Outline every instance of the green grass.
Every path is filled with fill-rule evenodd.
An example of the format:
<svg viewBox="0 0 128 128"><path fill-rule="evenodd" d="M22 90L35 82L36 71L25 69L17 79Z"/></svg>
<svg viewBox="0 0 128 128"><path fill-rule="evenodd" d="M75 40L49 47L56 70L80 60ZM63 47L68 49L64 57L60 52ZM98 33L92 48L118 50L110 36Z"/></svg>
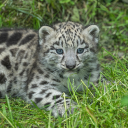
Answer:
<svg viewBox="0 0 128 128"><path fill-rule="evenodd" d="M50 112L47 112L38 108L38 107L29 105L20 99L8 98L4 99L0 99L0 128L8 127L31 128L41 127L48 128L59 128L63 127L68 128L77 128L75 127L84 128L102 127L109 128L107 127L118 128L124 128L128 127L128 37L128 9L127 11L128 5L117 1L108 0L104 3L102 0L98 0L98 5L96 0L88 0L88 2L81 0L59 0L61 1L53 0L29 0L27 1L23 0L22 2L11 0L4 0L0 2L0 27L17 27L38 29L43 25L50 25L54 22L59 21L65 21L69 20L79 22L85 25L95 23L99 25L101 32L100 31L99 53L98 55L102 70L102 74L111 82L109 84L105 82L104 83L100 83L98 87L94 87L94 89L87 89L86 92L81 93L77 93L73 90L72 99L76 101L78 109L71 116L64 118L59 117L57 118L52 117Z"/></svg>

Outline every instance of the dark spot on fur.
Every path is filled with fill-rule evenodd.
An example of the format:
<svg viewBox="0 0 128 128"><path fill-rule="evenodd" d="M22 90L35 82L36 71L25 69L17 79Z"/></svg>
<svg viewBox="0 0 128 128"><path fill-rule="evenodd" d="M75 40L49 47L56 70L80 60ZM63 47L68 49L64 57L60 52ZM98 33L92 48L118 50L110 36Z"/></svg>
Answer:
<svg viewBox="0 0 128 128"><path fill-rule="evenodd" d="M88 80L89 76L90 75L87 75L83 77L85 78L83 79Z"/></svg>
<svg viewBox="0 0 128 128"><path fill-rule="evenodd" d="M45 96L48 97L53 93L49 93Z"/></svg>
<svg viewBox="0 0 128 128"><path fill-rule="evenodd" d="M77 73L79 73L80 69L77 69Z"/></svg>
<svg viewBox="0 0 128 128"><path fill-rule="evenodd" d="M18 70L18 63L15 63L15 70Z"/></svg>
<svg viewBox="0 0 128 128"><path fill-rule="evenodd" d="M10 83L7 88L7 92L8 94L11 90L12 86L12 81L10 81Z"/></svg>
<svg viewBox="0 0 128 128"><path fill-rule="evenodd" d="M53 100L60 98L61 95L54 95L53 98Z"/></svg>
<svg viewBox="0 0 128 128"><path fill-rule="evenodd" d="M28 84L26 84L24 88L24 90L27 94L28 88ZM26 81L23 82L27 83L27 79Z"/></svg>
<svg viewBox="0 0 128 128"><path fill-rule="evenodd" d="M68 116L70 114L70 110L68 110L67 113Z"/></svg>
<svg viewBox="0 0 128 128"><path fill-rule="evenodd" d="M52 104L49 102L43 105L45 106L43 107L47 108Z"/></svg>
<svg viewBox="0 0 128 128"><path fill-rule="evenodd" d="M37 84L32 84L31 88L35 88L38 87Z"/></svg>
<svg viewBox="0 0 128 128"><path fill-rule="evenodd" d="M25 70L21 71L19 75L22 76L24 74Z"/></svg>
<svg viewBox="0 0 128 128"><path fill-rule="evenodd" d="M8 33L1 33L0 36L0 44L4 43L7 39L8 37Z"/></svg>
<svg viewBox="0 0 128 128"><path fill-rule="evenodd" d="M40 83L41 85L48 84L48 82L46 81L41 81Z"/></svg>
<svg viewBox="0 0 128 128"><path fill-rule="evenodd" d="M7 80L4 74L0 74L0 84L4 84L6 81Z"/></svg>
<svg viewBox="0 0 128 128"><path fill-rule="evenodd" d="M0 54L6 49L4 48L0 48Z"/></svg>
<svg viewBox="0 0 128 128"><path fill-rule="evenodd" d="M15 56L18 50L18 48L13 48L15 49L10 49L10 51L13 57L14 56Z"/></svg>
<svg viewBox="0 0 128 128"><path fill-rule="evenodd" d="M47 74L43 77L49 78L49 75Z"/></svg>
<svg viewBox="0 0 128 128"><path fill-rule="evenodd" d="M39 79L41 77L37 76L36 75L36 79Z"/></svg>
<svg viewBox="0 0 128 128"><path fill-rule="evenodd" d="M28 35L23 39L19 45L23 45L27 43L29 43L29 41L33 39L35 35L34 34L30 34Z"/></svg>
<svg viewBox="0 0 128 128"><path fill-rule="evenodd" d="M50 46L50 50L55 50L54 46Z"/></svg>
<svg viewBox="0 0 128 128"><path fill-rule="evenodd" d="M79 41L77 39L77 48L79 45Z"/></svg>
<svg viewBox="0 0 128 128"><path fill-rule="evenodd" d="M49 48L48 50L44 52L44 54L49 52Z"/></svg>
<svg viewBox="0 0 128 128"><path fill-rule="evenodd" d="M48 64L52 67L54 67L55 64ZM51 62L53 62L52 60Z"/></svg>
<svg viewBox="0 0 128 128"><path fill-rule="evenodd" d="M55 104L59 103L63 101L63 99L61 99L57 101L56 100Z"/></svg>
<svg viewBox="0 0 128 128"><path fill-rule="evenodd" d="M34 76L34 73L31 74L30 72L30 75L27 81L27 85L31 82Z"/></svg>
<svg viewBox="0 0 128 128"><path fill-rule="evenodd" d="M55 72L51 70L53 69L47 68L48 71L52 73Z"/></svg>
<svg viewBox="0 0 128 128"><path fill-rule="evenodd" d="M17 44L20 39L21 39L22 35L23 34L19 32L15 32L13 35L11 35L7 42L7 46L9 46Z"/></svg>
<svg viewBox="0 0 128 128"><path fill-rule="evenodd" d="M11 64L9 58L9 56L5 56L3 60L2 59L1 64L7 68L7 69L11 69Z"/></svg>
<svg viewBox="0 0 128 128"><path fill-rule="evenodd" d="M52 80L58 82L62 82L60 80L56 79L52 79Z"/></svg>
<svg viewBox="0 0 128 128"><path fill-rule="evenodd" d="M63 78L63 75L61 74L58 75L62 78Z"/></svg>
<svg viewBox="0 0 128 128"><path fill-rule="evenodd" d="M35 98L35 102L38 103L44 98Z"/></svg>
<svg viewBox="0 0 128 128"><path fill-rule="evenodd" d="M28 66L29 65L26 61L25 63L24 61L23 66Z"/></svg>
<svg viewBox="0 0 128 128"><path fill-rule="evenodd" d="M100 64L97 64L96 70L98 71L100 68Z"/></svg>
<svg viewBox="0 0 128 128"><path fill-rule="evenodd" d="M9 77L12 77L13 75L13 73L11 73L10 72Z"/></svg>
<svg viewBox="0 0 128 128"><path fill-rule="evenodd" d="M89 48L89 44L84 42L86 44L85 48Z"/></svg>
<svg viewBox="0 0 128 128"><path fill-rule="evenodd" d="M53 44L59 45L59 41L57 41ZM59 40L61 40L61 37L59 37Z"/></svg>
<svg viewBox="0 0 128 128"><path fill-rule="evenodd" d="M14 77L13 81L16 85L17 81L17 77Z"/></svg>
<svg viewBox="0 0 128 128"><path fill-rule="evenodd" d="M88 67L87 72L91 72L95 69L92 68L89 68Z"/></svg>
<svg viewBox="0 0 128 128"><path fill-rule="evenodd" d="M96 50L94 48L90 48L90 51L94 53L96 53Z"/></svg>
<svg viewBox="0 0 128 128"><path fill-rule="evenodd" d="M96 83L97 85L99 82L99 80L97 80Z"/></svg>
<svg viewBox="0 0 128 128"><path fill-rule="evenodd" d="M44 94L47 90L43 90L39 93L41 94Z"/></svg>
<svg viewBox="0 0 128 128"><path fill-rule="evenodd" d="M29 99L31 99L33 94L36 93L32 91L28 94L29 96L28 95Z"/></svg>
<svg viewBox="0 0 128 128"><path fill-rule="evenodd" d="M59 86L56 84L49 84L53 86Z"/></svg>
<svg viewBox="0 0 128 128"><path fill-rule="evenodd" d="M41 74L45 73L40 69L39 70L39 67L37 71Z"/></svg>
<svg viewBox="0 0 128 128"><path fill-rule="evenodd" d="M36 61L35 61L32 66L34 69L37 65Z"/></svg>
<svg viewBox="0 0 128 128"><path fill-rule="evenodd" d="M62 40L61 45L63 48L63 42Z"/></svg>
<svg viewBox="0 0 128 128"><path fill-rule="evenodd" d="M14 93L10 96L14 97L17 97L17 93Z"/></svg>

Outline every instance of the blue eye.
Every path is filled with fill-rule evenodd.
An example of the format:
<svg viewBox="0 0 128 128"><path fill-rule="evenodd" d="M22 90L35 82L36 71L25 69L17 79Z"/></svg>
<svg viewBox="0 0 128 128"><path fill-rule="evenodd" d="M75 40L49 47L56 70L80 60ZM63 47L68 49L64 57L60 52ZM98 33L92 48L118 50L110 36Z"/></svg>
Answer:
<svg viewBox="0 0 128 128"><path fill-rule="evenodd" d="M77 51L78 54L82 54L84 52L84 48L78 48Z"/></svg>
<svg viewBox="0 0 128 128"><path fill-rule="evenodd" d="M63 54L63 49L56 49L56 52L59 54Z"/></svg>

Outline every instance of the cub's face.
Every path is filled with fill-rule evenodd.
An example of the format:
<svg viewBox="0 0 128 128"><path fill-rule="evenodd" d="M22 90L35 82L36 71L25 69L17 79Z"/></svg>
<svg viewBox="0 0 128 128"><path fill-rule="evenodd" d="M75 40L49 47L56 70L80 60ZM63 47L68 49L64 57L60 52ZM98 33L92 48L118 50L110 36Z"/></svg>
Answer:
<svg viewBox="0 0 128 128"><path fill-rule="evenodd" d="M39 35L41 48L42 50L41 57L46 60L46 63L47 67L52 68L56 70L66 71L67 72L72 73L80 69L84 66L86 66L85 63L90 59L91 55L91 54L95 54L98 41L99 28L95 25L91 25L85 28L81 25L76 23L70 22L66 22L64 23L60 23L53 26L53 28L47 26L43 26L39 31Z"/></svg>

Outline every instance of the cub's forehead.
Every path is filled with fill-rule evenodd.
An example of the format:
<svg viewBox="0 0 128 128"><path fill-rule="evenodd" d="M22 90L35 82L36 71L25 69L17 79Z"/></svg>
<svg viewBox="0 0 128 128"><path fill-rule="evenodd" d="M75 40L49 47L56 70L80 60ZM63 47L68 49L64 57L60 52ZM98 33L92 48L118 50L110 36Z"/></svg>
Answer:
<svg viewBox="0 0 128 128"><path fill-rule="evenodd" d="M65 22L61 23L54 25L54 28L56 32L56 38L57 40L67 44L70 46L73 46L77 43L75 42L80 43L82 40L81 34L82 30L82 27L84 27L80 24L71 22Z"/></svg>
<svg viewBox="0 0 128 128"><path fill-rule="evenodd" d="M82 25L78 23L73 23L75 22L67 21L69 22L64 22L56 24L53 26L54 28L57 32L58 33L69 33L73 31L74 32L79 34L82 30Z"/></svg>

